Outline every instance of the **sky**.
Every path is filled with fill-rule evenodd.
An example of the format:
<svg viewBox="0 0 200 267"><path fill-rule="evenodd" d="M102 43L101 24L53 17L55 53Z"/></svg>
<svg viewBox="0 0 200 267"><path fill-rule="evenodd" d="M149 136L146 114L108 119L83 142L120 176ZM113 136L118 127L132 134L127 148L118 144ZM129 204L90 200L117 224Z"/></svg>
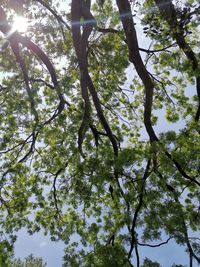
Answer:
<svg viewBox="0 0 200 267"><path fill-rule="evenodd" d="M63 252L64 246L62 242L55 243L50 241L50 238L45 236L41 233L35 234L32 236L28 235L25 230L21 230L18 236L18 240L15 246L15 256L23 259L32 253L37 257L42 257L45 262L47 263L47 267L62 267L62 262ZM152 261L156 261L156 260L160 263L162 267L169 267L173 265L173 263L185 265L185 267L189 266L189 260L188 255L184 252L184 248L177 246L173 240L170 240L169 243L161 247L156 248L144 247L139 247L140 258L143 259L148 256ZM198 266L194 260L193 267L197 267ZM163 241L167 241L164 239L163 237ZM158 244L157 242L153 244Z"/></svg>
<svg viewBox="0 0 200 267"><path fill-rule="evenodd" d="M26 258L29 254L33 253L34 256L38 257L42 257L45 262L47 263L47 267L62 267L62 261L64 245L62 242L52 242L48 236L43 236L42 232L30 236L24 229L19 231L18 235L18 239L15 245L15 257ZM178 247L172 239L168 244L158 248L153 248L145 247L139 248L141 258L149 257L152 260L156 260L160 263L162 267L167 267L171 266L175 262L178 264L182 264L188 266L189 259L187 255L184 251L184 247ZM143 37L139 37L139 42L142 48L147 48L149 44L149 41ZM158 129L167 130L165 122L164 123L162 119L157 127ZM196 261L192 267L197 267ZM132 78L132 73L127 74Z"/></svg>
<svg viewBox="0 0 200 267"><path fill-rule="evenodd" d="M60 242L56 243L51 241L49 237L45 236L41 233L37 233L33 235L30 236L26 231L27 230L20 230L18 234L18 239L15 245L15 257L19 257L22 259L26 257L30 254L32 253L35 257L42 257L43 261L47 263L47 267L61 267L62 265L62 261L64 246L62 242Z"/></svg>

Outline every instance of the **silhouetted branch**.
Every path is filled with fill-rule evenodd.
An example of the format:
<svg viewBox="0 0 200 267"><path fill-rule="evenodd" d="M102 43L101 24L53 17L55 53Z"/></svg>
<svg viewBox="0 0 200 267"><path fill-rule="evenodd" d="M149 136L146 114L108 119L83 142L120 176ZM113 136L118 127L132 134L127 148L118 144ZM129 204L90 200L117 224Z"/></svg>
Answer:
<svg viewBox="0 0 200 267"><path fill-rule="evenodd" d="M166 20L170 27L171 33L172 38L176 40L176 42L180 48L185 54L189 61L191 62L192 66L194 72L198 71L199 63L198 65L198 60L197 56L191 47L185 39L183 27L181 25L178 21L177 14L177 12L171 0L155 0L155 2L163 18ZM195 121L198 121L200 116L200 77L197 73L196 78L196 86L197 94L199 101L199 103L197 111L195 117Z"/></svg>
<svg viewBox="0 0 200 267"><path fill-rule="evenodd" d="M146 180L149 177L150 173L149 171L151 163L151 160L148 160L145 171L143 177L142 185L139 197L139 201L137 207L136 207L132 222L131 233L132 238L131 239L131 246L128 254L128 258L130 259L134 247L137 242L136 238L135 233L136 224L139 213L140 210L143 204L143 196L145 188Z"/></svg>
<svg viewBox="0 0 200 267"><path fill-rule="evenodd" d="M71 30L70 26L64 21L62 17L57 14L56 11L53 10L45 1L41 0L33 0L39 3L48 10L49 10L50 13L52 13L52 15L56 18L58 22L62 24L69 30Z"/></svg>
<svg viewBox="0 0 200 267"><path fill-rule="evenodd" d="M132 15L131 8L130 4L128 0L120 1L122 0L116 0L120 15L127 42L127 44L129 51L129 58L130 62L132 62L136 70L144 85L145 89L145 93L144 116L144 124L150 139L150 142L158 141L158 137L156 135L152 126L151 115L152 111L152 107L153 95L154 85L143 62L139 52L139 48L138 43L136 31L133 20ZM125 15L125 14L129 14L130 15Z"/></svg>
<svg viewBox="0 0 200 267"><path fill-rule="evenodd" d="M172 52L167 50L167 49L175 46L177 44L175 43L172 44L167 46L160 49L152 49L154 50L150 49L139 48L140 51L148 53L155 53L164 51L167 52Z"/></svg>
<svg viewBox="0 0 200 267"><path fill-rule="evenodd" d="M155 247L159 247L166 244L172 239L173 239L173 237L169 237L165 242L162 242L158 244L154 245L149 244L141 243L137 241L137 244L141 246L145 246L155 248Z"/></svg>

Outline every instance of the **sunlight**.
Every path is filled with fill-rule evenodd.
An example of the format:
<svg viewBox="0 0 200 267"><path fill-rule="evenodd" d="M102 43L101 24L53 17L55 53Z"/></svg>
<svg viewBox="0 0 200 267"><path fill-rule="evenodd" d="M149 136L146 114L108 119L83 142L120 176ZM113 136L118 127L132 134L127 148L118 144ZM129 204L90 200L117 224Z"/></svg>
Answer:
<svg viewBox="0 0 200 267"><path fill-rule="evenodd" d="M18 16L14 18L13 25L13 30L15 31L22 32L26 32L26 31L28 27L28 22L26 18L19 16Z"/></svg>

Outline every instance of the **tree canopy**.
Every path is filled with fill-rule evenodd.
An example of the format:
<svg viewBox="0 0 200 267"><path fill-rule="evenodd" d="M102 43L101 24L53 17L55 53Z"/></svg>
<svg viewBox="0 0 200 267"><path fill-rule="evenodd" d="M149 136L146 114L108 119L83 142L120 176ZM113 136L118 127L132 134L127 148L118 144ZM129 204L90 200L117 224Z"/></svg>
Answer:
<svg viewBox="0 0 200 267"><path fill-rule="evenodd" d="M139 256L144 246L156 248L159 254L159 248L173 241L184 248L188 254L187 267L200 262L200 247L198 233L200 226L200 123L200 41L199 37L200 5L197 0L143 0L139 1L135 0L69 0L5 0L0 3L0 41L1 45L0 58L0 104L0 204L0 249L2 258L9 254L16 239L17 231L25 227L30 235L40 231L50 235L52 241L62 240L65 244L64 261L63 266L94 266L98 267L125 266L162 266L157 262ZM28 28L26 32L14 26L14 20L17 15L27 19ZM173 266L180 266L178 260Z"/></svg>
<svg viewBox="0 0 200 267"><path fill-rule="evenodd" d="M46 265L47 264L43 262L42 258L39 258L35 257L31 254L26 257L24 261L23 261L20 259L14 258L12 254L3 254L5 255L4 259L5 259L4 261L1 253L0 264L1 264L0 266L9 267L45 267Z"/></svg>

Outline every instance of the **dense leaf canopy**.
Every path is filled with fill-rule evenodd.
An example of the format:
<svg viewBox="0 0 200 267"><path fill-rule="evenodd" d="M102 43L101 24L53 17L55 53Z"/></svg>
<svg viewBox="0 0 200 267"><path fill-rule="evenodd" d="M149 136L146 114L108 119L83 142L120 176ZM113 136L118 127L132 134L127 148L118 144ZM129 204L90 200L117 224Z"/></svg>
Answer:
<svg viewBox="0 0 200 267"><path fill-rule="evenodd" d="M62 240L65 244L64 266L139 266L161 266L150 259L139 256L144 246L155 247L159 253L159 248L170 242L175 242L188 252L188 267L200 262L200 246L198 236L200 221L200 193L199 189L200 155L200 63L199 38L200 6L197 0L180 1L164 0L109 0L105 1L75 0L66 1L50 0L5 0L0 3L0 40L1 44L0 63L0 102L1 106L0 113L0 229L1 237L0 250L1 258L11 251L17 231L25 226L31 235L41 230L50 235L53 241ZM25 17L28 22L28 28L26 32L14 30L13 22L16 15Z"/></svg>

